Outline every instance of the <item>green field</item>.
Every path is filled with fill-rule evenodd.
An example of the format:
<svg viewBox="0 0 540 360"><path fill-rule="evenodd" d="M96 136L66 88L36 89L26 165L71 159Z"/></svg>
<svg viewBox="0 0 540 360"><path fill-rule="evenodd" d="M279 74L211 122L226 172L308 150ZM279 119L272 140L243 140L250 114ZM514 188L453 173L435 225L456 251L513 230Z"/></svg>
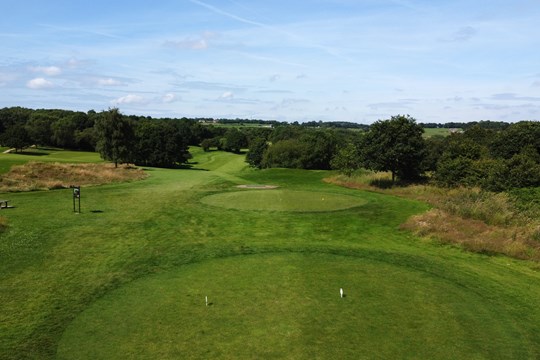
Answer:
<svg viewBox="0 0 540 360"><path fill-rule="evenodd" d="M148 180L81 189L82 214L73 214L70 190L3 194L16 208L0 211L10 227L0 237L0 359L168 359L207 358L374 359L540 359L540 273L537 263L475 254L414 237L398 228L409 216L428 210L425 204L386 195L343 188L321 182L328 172L278 169L259 171L247 168L243 156L192 149L194 166L190 170L148 169ZM98 161L96 154L64 153L36 156L39 160L66 161L74 155L77 161ZM238 189L241 184L265 184L279 186L272 190ZM22 155L0 155L0 163L19 160ZM339 296L339 289L344 288L345 298Z"/></svg>
<svg viewBox="0 0 540 360"><path fill-rule="evenodd" d="M94 153L78 151L73 151L58 149L28 149L20 153L16 153L0 154L0 174L5 173L14 165L20 165L30 161L57 162L79 163L92 162L100 162L101 160L98 154Z"/></svg>
<svg viewBox="0 0 540 360"><path fill-rule="evenodd" d="M424 138L428 138L434 136L449 136L451 133L450 129L446 128L424 128L424 135L423 133Z"/></svg>

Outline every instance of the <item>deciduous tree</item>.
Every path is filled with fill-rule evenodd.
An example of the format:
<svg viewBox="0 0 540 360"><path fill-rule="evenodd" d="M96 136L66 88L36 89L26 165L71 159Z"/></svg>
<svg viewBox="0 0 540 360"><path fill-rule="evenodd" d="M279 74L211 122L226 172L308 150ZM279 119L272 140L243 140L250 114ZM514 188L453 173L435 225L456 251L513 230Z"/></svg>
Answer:
<svg viewBox="0 0 540 360"><path fill-rule="evenodd" d="M134 144L134 131L133 126L130 120L122 116L118 108L113 108L104 113L101 117L97 118L95 124L97 139L97 143L96 147L102 158L114 162L117 168L118 163L129 162L132 160L132 151Z"/></svg>
<svg viewBox="0 0 540 360"><path fill-rule="evenodd" d="M422 136L423 132L423 128L417 124L415 119L409 116L397 115L388 120L381 120L374 123L362 139L361 151L364 167L377 171L390 171L392 174L392 180L394 183L396 177L402 180L411 180L420 177L422 172L421 165L424 156L425 148L425 143Z"/></svg>

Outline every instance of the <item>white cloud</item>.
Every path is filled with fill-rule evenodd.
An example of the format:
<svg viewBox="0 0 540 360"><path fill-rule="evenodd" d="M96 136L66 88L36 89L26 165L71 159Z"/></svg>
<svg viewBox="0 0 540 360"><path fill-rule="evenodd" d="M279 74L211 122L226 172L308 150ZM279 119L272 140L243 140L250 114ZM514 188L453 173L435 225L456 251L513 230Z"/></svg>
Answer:
<svg viewBox="0 0 540 360"><path fill-rule="evenodd" d="M103 78L97 80L98 85L107 86L118 86L123 85L123 83L115 79L109 78Z"/></svg>
<svg viewBox="0 0 540 360"><path fill-rule="evenodd" d="M179 100L179 99L175 94L171 93L166 93L162 98L162 102L165 103L171 103Z"/></svg>
<svg viewBox="0 0 540 360"><path fill-rule="evenodd" d="M61 68L60 68L56 66L33 66L29 68L32 72L41 73L42 73L49 76L55 76L61 74L62 72Z"/></svg>
<svg viewBox="0 0 540 360"><path fill-rule="evenodd" d="M128 94L128 95L118 98L112 101L112 103L116 105L125 104L144 104L148 101L145 98L139 95L132 94Z"/></svg>
<svg viewBox="0 0 540 360"><path fill-rule="evenodd" d="M234 93L230 91L227 91L223 93L219 98L219 99L226 100L233 99L234 97Z"/></svg>
<svg viewBox="0 0 540 360"><path fill-rule="evenodd" d="M28 88L33 89L44 89L51 88L55 85L53 83L43 78L34 78L36 79L29 80L26 85Z"/></svg>

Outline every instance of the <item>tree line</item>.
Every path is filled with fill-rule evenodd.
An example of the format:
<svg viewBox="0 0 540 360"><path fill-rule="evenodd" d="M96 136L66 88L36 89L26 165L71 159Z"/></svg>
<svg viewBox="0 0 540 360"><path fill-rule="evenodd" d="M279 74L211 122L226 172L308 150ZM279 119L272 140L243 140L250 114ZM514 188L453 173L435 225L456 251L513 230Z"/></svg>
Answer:
<svg viewBox="0 0 540 360"><path fill-rule="evenodd" d="M398 115L386 120L380 120L372 124L367 131L339 131L335 129L307 129L291 126L277 128L265 138L256 138L250 145L247 161L256 168L281 167L315 169L336 169L349 176L360 168L391 172L393 182L429 181L442 187L478 187L493 191L503 191L515 188L540 187L540 123L535 121L523 121L511 124L496 122L475 122L462 126L463 132L443 136L423 137L424 126L408 115Z"/></svg>
<svg viewBox="0 0 540 360"><path fill-rule="evenodd" d="M153 119L149 117L127 116L120 113L118 109L96 112L92 110L86 113L66 110L35 110L18 107L0 109L0 144L21 151L31 145L42 147L56 147L74 150L98 151L104 159L119 163L133 163L146 166L173 167L186 162L190 157L188 150L189 145L199 145L203 138L215 136L210 128L200 125L198 121L183 118L179 119Z"/></svg>
<svg viewBox="0 0 540 360"><path fill-rule="evenodd" d="M476 186L495 191L526 187L540 186L540 123L532 121L509 123L488 121L442 124L418 124L414 118L407 115L397 115L385 120L380 120L368 126L347 127L348 123L339 121L334 127L329 122L287 123L272 121L267 124L258 120L251 120L262 126L208 126L209 119L165 118L156 119L142 116L124 115L117 109L98 112L92 110L86 113L64 110L35 110L18 107L0 109L0 144L20 150L30 145L57 147L79 150L98 151L103 158L116 164L127 162L145 166L173 167L186 163L190 159L189 146L201 146L205 151L220 150L238 153L247 150L246 161L255 168L271 168L275 167L325 170L336 169L349 176L361 168L391 172L393 181L430 181L441 186ZM458 127L465 129L460 133L424 138L424 127ZM222 124L227 123L226 119L219 119Z"/></svg>

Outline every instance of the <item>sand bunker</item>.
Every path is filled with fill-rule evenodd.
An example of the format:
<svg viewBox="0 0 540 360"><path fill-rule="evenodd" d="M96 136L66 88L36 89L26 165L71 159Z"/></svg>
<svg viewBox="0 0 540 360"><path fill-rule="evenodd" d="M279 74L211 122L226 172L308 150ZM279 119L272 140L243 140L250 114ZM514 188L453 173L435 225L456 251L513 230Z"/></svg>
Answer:
<svg viewBox="0 0 540 360"><path fill-rule="evenodd" d="M248 189L258 189L262 190L267 189L274 189L278 188L278 186L272 185L251 184L247 184L249 185L238 185L237 188Z"/></svg>

